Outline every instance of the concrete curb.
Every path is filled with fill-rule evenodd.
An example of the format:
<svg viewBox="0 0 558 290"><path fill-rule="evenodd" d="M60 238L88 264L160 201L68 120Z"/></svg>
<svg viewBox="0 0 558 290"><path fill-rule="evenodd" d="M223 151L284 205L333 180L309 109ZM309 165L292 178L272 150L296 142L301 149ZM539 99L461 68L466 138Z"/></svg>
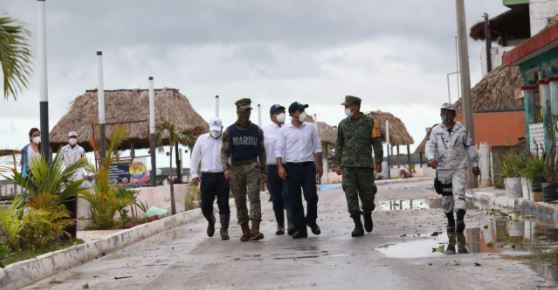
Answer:
<svg viewBox="0 0 558 290"><path fill-rule="evenodd" d="M154 235L181 225L201 217L202 216L201 209L197 208L192 210L176 214L150 223L139 225L130 229L120 232L100 240L75 246L41 255L31 259L11 264L0 270L0 289L10 290L19 288L75 266L96 258L104 256L108 252L116 250Z"/></svg>
<svg viewBox="0 0 558 290"><path fill-rule="evenodd" d="M377 185L384 185L397 184L410 183L428 181L432 181L433 183L434 177L415 177L413 178L403 178L399 179L381 180L376 180L375 183Z"/></svg>
<svg viewBox="0 0 558 290"><path fill-rule="evenodd" d="M550 223L558 223L558 205L542 202L536 202L519 198L513 198L506 196L505 191L492 188L479 188L477 189L468 189L466 195L470 198L487 204L490 206L501 208L516 210L526 214L531 215L538 220Z"/></svg>

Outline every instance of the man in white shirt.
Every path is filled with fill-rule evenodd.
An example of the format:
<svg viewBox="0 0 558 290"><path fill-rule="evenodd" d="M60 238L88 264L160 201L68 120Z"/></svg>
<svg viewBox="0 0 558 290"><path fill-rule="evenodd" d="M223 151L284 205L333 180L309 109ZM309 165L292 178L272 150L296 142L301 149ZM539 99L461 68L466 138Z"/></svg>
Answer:
<svg viewBox="0 0 558 290"><path fill-rule="evenodd" d="M84 157L85 152L84 148L79 145L77 141L78 135L76 131L70 131L68 134L68 144L62 147L60 154L61 154L61 159L63 163L66 168L72 165ZM72 177L73 180L83 179L83 168L79 168Z"/></svg>
<svg viewBox="0 0 558 290"><path fill-rule="evenodd" d="M318 199L316 181L316 173L321 178L323 173L322 160L321 145L317 130L313 124L304 122L307 116L305 110L308 106L295 101L290 105L288 110L292 119L291 123L287 124L281 128L276 147L276 156L279 176L287 181L288 187L288 199L295 230L292 236L294 239L307 238L307 224L315 235L319 235L322 232L316 222L317 218L317 207ZM307 213L305 218L302 200L302 192L307 203ZM315 159L318 164L315 164Z"/></svg>
<svg viewBox="0 0 558 290"><path fill-rule="evenodd" d="M220 234L222 240L229 240L228 228L230 219L229 196L229 181L225 179L224 172L221 162L222 132L223 128L221 119L214 118L209 121L209 126L210 132L202 135L197 139L192 151L191 162L191 169L192 185L197 186L200 182L200 177L199 170L201 167L201 183L200 187L201 195L201 207L203 215L208 220L207 235L210 237L214 236L216 220L213 213L213 204L216 196L219 211L221 227Z"/></svg>
<svg viewBox="0 0 558 290"><path fill-rule="evenodd" d="M68 134L68 144L63 147L60 152L61 156L61 160L66 168L72 165L77 162L82 158L83 158L85 153L84 148L77 144L78 133L74 131L70 131ZM63 201L64 206L70 211L70 216L74 221L77 216L77 198L67 200ZM76 237L77 230L76 223L66 228L66 230L72 237ZM71 178L72 180L76 180L83 179L83 168L79 168Z"/></svg>
<svg viewBox="0 0 558 290"><path fill-rule="evenodd" d="M278 173L278 169L276 161L276 148L277 140L280 135L280 128L284 125L286 117L285 114L285 107L275 104L270 109L270 115L272 123L262 128L264 133L264 140L267 158L268 182L268 189L271 195L274 211L277 223L276 235L283 235L285 232L285 217L284 210L287 210L288 235L292 235L295 230L292 223L287 201L288 187L287 182L279 177Z"/></svg>

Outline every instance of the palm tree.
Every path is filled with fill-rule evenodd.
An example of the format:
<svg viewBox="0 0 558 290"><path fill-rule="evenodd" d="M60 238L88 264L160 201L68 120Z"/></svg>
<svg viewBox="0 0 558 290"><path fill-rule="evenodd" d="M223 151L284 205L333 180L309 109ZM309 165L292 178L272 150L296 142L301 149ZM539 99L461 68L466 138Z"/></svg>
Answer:
<svg viewBox="0 0 558 290"><path fill-rule="evenodd" d="M198 134L196 134L194 130L185 130L181 132L181 133L184 145L187 147L190 153L190 157L191 156L193 149L193 148L198 137L199 137Z"/></svg>
<svg viewBox="0 0 558 290"><path fill-rule="evenodd" d="M0 16L0 63L3 75L3 94L6 101L11 94L15 100L18 92L27 87L28 83L28 78L32 70L30 66L31 60L31 54L29 46L29 32L19 23L16 20L6 16Z"/></svg>
<svg viewBox="0 0 558 290"><path fill-rule="evenodd" d="M167 121L156 126L156 130L155 137L156 145L159 149L160 152L163 152L163 141L167 139L170 150L169 157L170 169L169 178L171 198L171 212L173 215L176 214L176 209L174 189L173 174L172 169L173 171L172 163L173 165L173 149L177 143L183 142L184 136L182 132L176 130L175 124Z"/></svg>

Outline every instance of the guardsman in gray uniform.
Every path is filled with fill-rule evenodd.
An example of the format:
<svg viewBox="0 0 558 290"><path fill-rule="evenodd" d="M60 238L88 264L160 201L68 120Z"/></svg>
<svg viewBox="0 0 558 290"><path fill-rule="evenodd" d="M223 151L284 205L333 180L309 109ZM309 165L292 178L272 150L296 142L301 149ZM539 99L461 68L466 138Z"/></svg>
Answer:
<svg viewBox="0 0 558 290"><path fill-rule="evenodd" d="M347 117L340 122L338 126L337 139L335 152L337 165L337 174L343 176L342 184L347 200L349 214L354 219L355 227L351 235L355 237L363 236L365 228L367 232L372 232L373 228L372 212L375 208L375 195L377 191L374 181L374 168L378 172L382 171L383 151L381 142L380 123L360 111L361 99L353 96L346 96L345 101L342 105L345 106L345 114ZM364 215L364 229L361 220L362 213ZM372 157L372 147L374 151L375 163ZM359 206L359 196L362 207L362 212Z"/></svg>
<svg viewBox="0 0 558 290"><path fill-rule="evenodd" d="M454 105L448 103L444 103L441 108L441 112L442 124L437 125L432 129L429 140L426 145L426 156L432 168L437 170L437 178L441 188L449 188L449 190L442 192L442 207L447 218L448 222L447 231L462 233L465 228L464 218L466 211L466 199L465 194L467 179L467 164L470 159L473 163L473 172L476 176L480 174L480 170L478 166L479 160L479 156L474 143L470 135L464 126L459 122L455 122L456 110ZM455 209L457 221L454 216Z"/></svg>
<svg viewBox="0 0 558 290"><path fill-rule="evenodd" d="M266 155L263 131L256 125L250 122L251 106L251 100L247 98L236 101L237 113L238 118L235 123L227 128L223 134L223 142L221 152L221 162L225 171L224 174L226 179L231 181L231 189L235 199L238 221L242 229L241 241L258 240L263 239L264 235L260 231L261 213L260 188L261 180L266 180ZM248 195L250 206L249 216L246 204L246 195ZM252 225L251 231L249 225L251 219Z"/></svg>

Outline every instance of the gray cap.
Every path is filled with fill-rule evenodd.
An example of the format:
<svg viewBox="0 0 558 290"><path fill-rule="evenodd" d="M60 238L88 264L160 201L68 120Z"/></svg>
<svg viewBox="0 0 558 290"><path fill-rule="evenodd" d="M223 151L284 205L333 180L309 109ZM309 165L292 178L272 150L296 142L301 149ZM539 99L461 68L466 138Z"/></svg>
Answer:
<svg viewBox="0 0 558 290"><path fill-rule="evenodd" d="M455 105L454 105L450 103L446 103L442 104L442 105L440 109L445 109L453 111L456 111L456 109Z"/></svg>
<svg viewBox="0 0 558 290"><path fill-rule="evenodd" d="M71 131L68 133L68 137L77 137L78 136L77 132L73 131Z"/></svg>

